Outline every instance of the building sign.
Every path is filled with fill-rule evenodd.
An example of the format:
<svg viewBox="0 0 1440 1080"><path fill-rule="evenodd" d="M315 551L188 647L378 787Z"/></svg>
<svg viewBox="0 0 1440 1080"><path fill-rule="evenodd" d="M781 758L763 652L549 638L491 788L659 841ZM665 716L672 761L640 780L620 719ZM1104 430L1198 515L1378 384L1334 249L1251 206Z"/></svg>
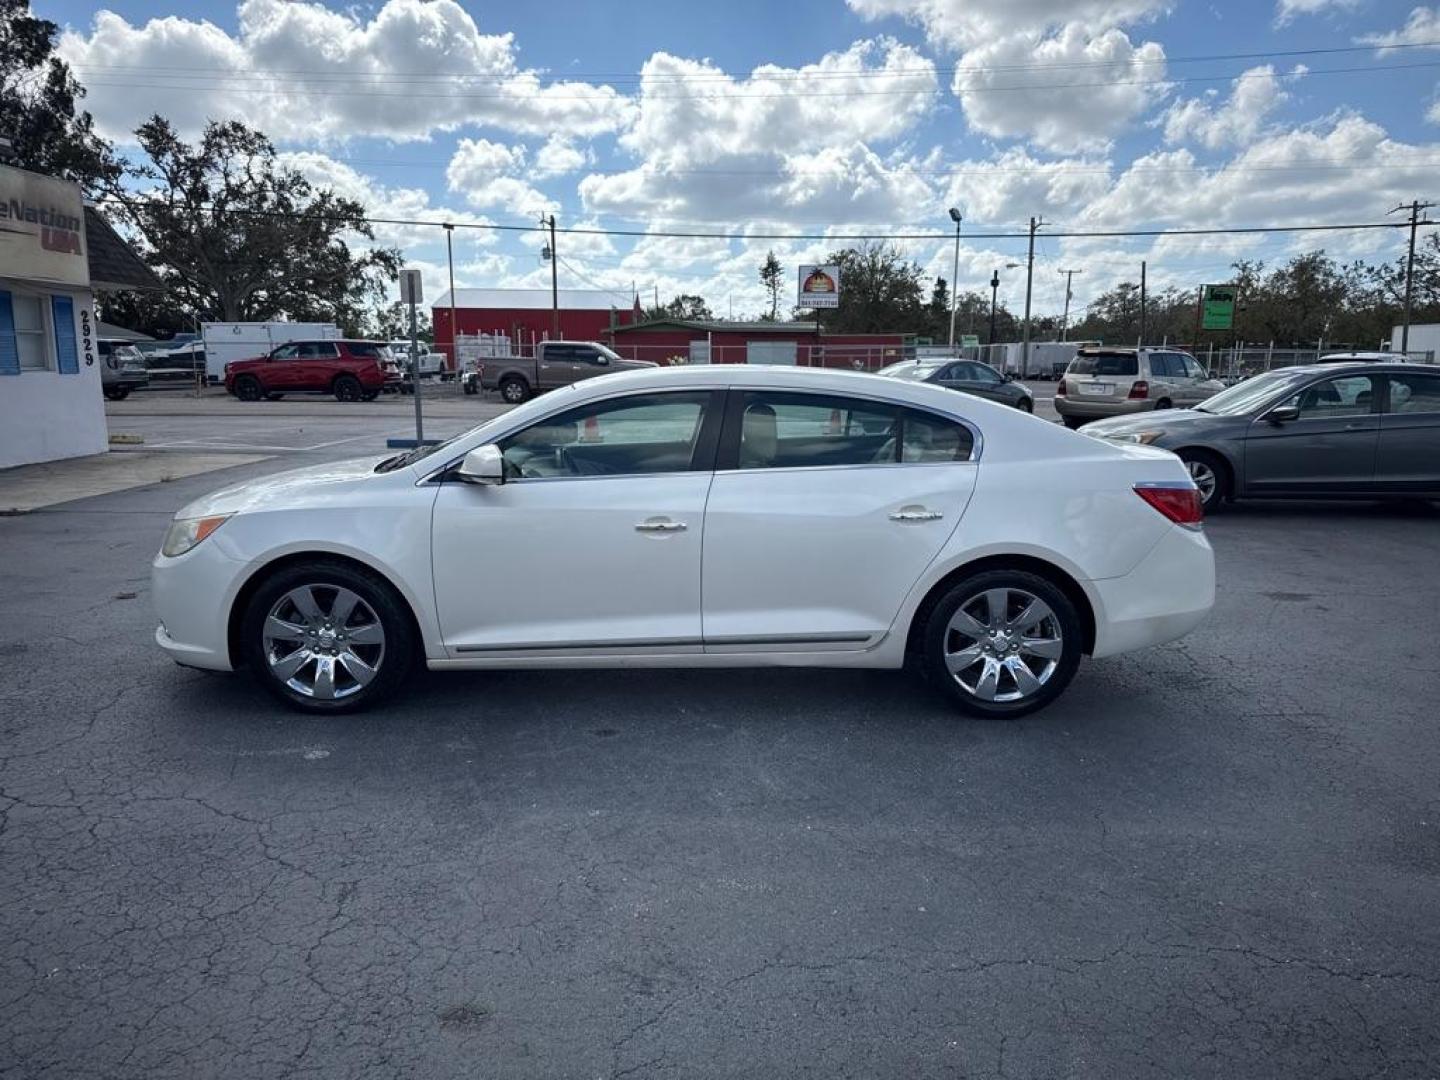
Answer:
<svg viewBox="0 0 1440 1080"><path fill-rule="evenodd" d="M980 344L979 336L974 334L961 334L960 343L962 348L978 348Z"/></svg>
<svg viewBox="0 0 1440 1080"><path fill-rule="evenodd" d="M1235 307L1239 289L1233 285L1204 285L1202 293L1202 330L1229 330L1233 328Z"/></svg>
<svg viewBox="0 0 1440 1080"><path fill-rule="evenodd" d="M841 277L840 266L833 264L825 265L800 265L799 270L799 290L797 306L801 308L835 308L839 306L840 283Z"/></svg>
<svg viewBox="0 0 1440 1080"><path fill-rule="evenodd" d="M88 287L90 281L86 246L82 195L77 185L9 167L0 166L0 273L7 277L49 284Z"/></svg>

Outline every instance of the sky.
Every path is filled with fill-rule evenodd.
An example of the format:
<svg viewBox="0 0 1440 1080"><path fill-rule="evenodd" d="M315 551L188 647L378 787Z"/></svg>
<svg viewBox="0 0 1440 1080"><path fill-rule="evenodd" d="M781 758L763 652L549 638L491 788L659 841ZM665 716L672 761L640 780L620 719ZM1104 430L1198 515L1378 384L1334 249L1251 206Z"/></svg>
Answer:
<svg viewBox="0 0 1440 1080"><path fill-rule="evenodd" d="M1391 260L1403 251L1402 231L1187 237L1059 237L1053 233L1382 221L1397 203L1440 196L1440 7L1371 0L738 0L724 3L422 0L343 5L279 0L114 0L33 0L34 11L64 27L59 51L90 90L85 102L103 134L124 146L136 126L157 111L191 137L210 119L240 119L267 133L287 160L315 181L363 201L375 216L521 229L456 228L453 253L458 287L549 287L538 217L553 212L559 226L632 231L640 236L559 235L560 286L608 289L622 308L634 295L701 293L718 316L753 317L766 307L758 266L772 248L793 281L798 263L822 261L846 233L910 234L901 249L931 277L951 278L955 234L948 207L962 211L959 288L987 292L994 269L1012 311L1024 303L1024 240L966 234L1023 233L1031 216L1041 217L1034 274L1035 311L1057 314L1064 301L1064 269L1074 269L1074 310L1147 265L1151 288L1225 281L1235 258L1277 261L1319 247L1342 259ZM424 271L430 298L447 285L444 231L425 225L382 225L376 235ZM725 239L664 236L676 232L724 233Z"/></svg>

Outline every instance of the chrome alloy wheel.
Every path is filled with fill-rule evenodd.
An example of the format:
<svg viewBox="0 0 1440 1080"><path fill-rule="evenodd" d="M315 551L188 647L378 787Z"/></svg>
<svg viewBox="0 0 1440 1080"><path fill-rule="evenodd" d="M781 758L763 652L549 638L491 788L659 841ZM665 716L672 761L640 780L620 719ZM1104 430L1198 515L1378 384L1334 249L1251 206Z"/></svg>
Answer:
<svg viewBox="0 0 1440 1080"><path fill-rule="evenodd" d="M1208 506L1215 494L1219 480L1214 468L1207 461L1192 459L1184 461L1188 472L1199 490L1202 501Z"/></svg>
<svg viewBox="0 0 1440 1080"><path fill-rule="evenodd" d="M1035 694L1054 675L1065 650L1059 618L1045 601L1025 590L1016 588L994 588L974 595L959 605L950 621L945 633L944 658L949 672L963 690L982 701L1002 703L1018 702Z"/></svg>
<svg viewBox="0 0 1440 1080"><path fill-rule="evenodd" d="M295 693L319 700L337 700L358 693L376 677L385 653L385 630L373 608L358 594L344 587L316 584L297 587L284 594L272 607L263 624L263 651L271 673Z"/></svg>

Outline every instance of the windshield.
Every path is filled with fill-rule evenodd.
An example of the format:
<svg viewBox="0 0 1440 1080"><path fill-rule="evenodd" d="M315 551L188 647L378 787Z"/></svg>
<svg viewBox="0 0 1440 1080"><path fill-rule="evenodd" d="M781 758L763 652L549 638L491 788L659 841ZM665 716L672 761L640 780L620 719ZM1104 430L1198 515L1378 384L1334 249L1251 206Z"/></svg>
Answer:
<svg viewBox="0 0 1440 1080"><path fill-rule="evenodd" d="M1283 369L1258 375L1214 395L1195 407L1197 411L1220 415L1240 415L1249 413L1278 394L1310 377L1309 373L1293 369Z"/></svg>
<svg viewBox="0 0 1440 1080"><path fill-rule="evenodd" d="M1069 364L1066 374L1101 376L1134 376L1138 374L1138 362L1135 354L1100 354L1098 355L1077 355Z"/></svg>
<svg viewBox="0 0 1440 1080"><path fill-rule="evenodd" d="M572 383L529 400L520 406L436 444L419 447L388 457L375 466L375 473L385 473L413 464L446 449L455 443L491 428L501 431L513 428L518 423L524 423L553 409L558 401L563 408L566 396L576 392L576 384Z"/></svg>

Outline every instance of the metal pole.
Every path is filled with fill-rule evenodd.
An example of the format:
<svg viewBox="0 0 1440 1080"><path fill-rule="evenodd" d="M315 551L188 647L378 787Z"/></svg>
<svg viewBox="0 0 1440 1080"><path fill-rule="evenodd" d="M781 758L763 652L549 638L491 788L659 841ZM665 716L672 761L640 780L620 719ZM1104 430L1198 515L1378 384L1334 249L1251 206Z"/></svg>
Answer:
<svg viewBox="0 0 1440 1080"><path fill-rule="evenodd" d="M555 217L553 213L549 215L548 225L550 232L550 249L552 269L552 338L557 340L561 338L560 327L560 319L558 305L558 253L555 245L556 227Z"/></svg>
<svg viewBox="0 0 1440 1080"><path fill-rule="evenodd" d="M1072 294L1071 284L1074 275L1084 271L1076 269L1066 269L1058 271L1066 276L1066 285L1064 305L1064 312L1062 319L1060 338L1061 343L1066 340L1066 333L1068 326L1068 316Z"/></svg>
<svg viewBox="0 0 1440 1080"><path fill-rule="evenodd" d="M417 315L416 304L413 299L409 302L410 318L411 361L413 396L415 409L416 447L423 445L423 424L421 400L421 386L417 328Z"/></svg>
<svg viewBox="0 0 1440 1080"><path fill-rule="evenodd" d="M1035 233L1040 224L1034 216L1030 217L1025 306L1022 341L1021 368L1021 379L1028 377L1028 360L1030 344L1034 256Z"/></svg>
<svg viewBox="0 0 1440 1080"><path fill-rule="evenodd" d="M993 345L995 342L997 301L999 280L998 269L992 271L991 285L992 289L992 301L990 312L988 344Z"/></svg>
<svg viewBox="0 0 1440 1080"><path fill-rule="evenodd" d="M456 320L456 303L453 264L452 236L454 226L448 222L444 226L447 244L447 259L449 271L450 301L451 355L451 368L458 375L459 371L458 348L458 334ZM433 316L432 318L432 340L434 336Z"/></svg>
<svg viewBox="0 0 1440 1080"><path fill-rule="evenodd" d="M1146 338L1147 308L1146 273L1146 261L1142 259L1140 289L1140 316L1138 345L1143 347Z"/></svg>
<svg viewBox="0 0 1440 1080"><path fill-rule="evenodd" d="M955 340L955 327L958 297L957 285L958 273L958 262L961 234L961 221L957 219L955 223L955 235L954 254L951 287L951 308L949 326L948 346L953 351Z"/></svg>

